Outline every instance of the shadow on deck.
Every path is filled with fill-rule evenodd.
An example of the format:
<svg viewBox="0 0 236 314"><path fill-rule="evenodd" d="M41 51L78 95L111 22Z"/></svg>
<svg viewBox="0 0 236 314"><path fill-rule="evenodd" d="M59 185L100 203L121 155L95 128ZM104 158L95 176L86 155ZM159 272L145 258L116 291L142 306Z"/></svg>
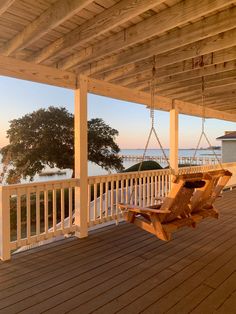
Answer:
<svg viewBox="0 0 236 314"><path fill-rule="evenodd" d="M56 313L72 312L77 313L152 313L223 313L236 313L236 190L225 192L217 204L221 214L218 221L209 219L201 223L197 229L184 229L174 234L174 240L168 243L162 242L153 236L131 225L123 223L118 226L111 226L92 232L88 238L79 240L74 237L15 255L9 263L0 263L0 313L39 313L43 312Z"/></svg>

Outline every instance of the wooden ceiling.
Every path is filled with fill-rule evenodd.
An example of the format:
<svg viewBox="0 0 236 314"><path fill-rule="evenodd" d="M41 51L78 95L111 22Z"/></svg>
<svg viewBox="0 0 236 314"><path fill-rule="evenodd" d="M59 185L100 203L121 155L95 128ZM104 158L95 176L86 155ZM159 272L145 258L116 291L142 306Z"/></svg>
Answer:
<svg viewBox="0 0 236 314"><path fill-rule="evenodd" d="M201 105L202 76L205 83L205 102L208 107L229 113L236 114L236 0L119 0L9 0L0 0L0 59L0 66L7 63L12 64L17 60L23 60L32 65L37 64L64 71L68 75L62 79L68 82L73 79L73 75L82 74L111 83L141 91L148 92L152 72L153 56L156 56L157 76L157 94L163 96L196 104ZM9 75L7 70L0 70L0 74ZM7 60L3 57L12 57Z"/></svg>

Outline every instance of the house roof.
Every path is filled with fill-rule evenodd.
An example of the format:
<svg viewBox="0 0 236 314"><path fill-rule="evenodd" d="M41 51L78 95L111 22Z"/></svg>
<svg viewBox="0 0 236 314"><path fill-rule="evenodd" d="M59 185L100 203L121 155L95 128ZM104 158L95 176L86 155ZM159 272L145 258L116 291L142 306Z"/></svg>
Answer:
<svg viewBox="0 0 236 314"><path fill-rule="evenodd" d="M235 139L236 141L236 131L232 131L234 132L228 132L224 135L217 138L217 140L229 140L229 139L233 140Z"/></svg>

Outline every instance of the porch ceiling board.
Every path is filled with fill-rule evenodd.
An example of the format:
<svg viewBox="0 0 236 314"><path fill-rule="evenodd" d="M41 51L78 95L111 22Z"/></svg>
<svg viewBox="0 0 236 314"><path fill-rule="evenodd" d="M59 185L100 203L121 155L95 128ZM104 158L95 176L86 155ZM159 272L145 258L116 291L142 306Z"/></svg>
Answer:
<svg viewBox="0 0 236 314"><path fill-rule="evenodd" d="M63 37L57 40L37 53L28 59L40 64L42 61L46 60L51 57L61 53L61 51L70 50L83 44L101 35L126 22L136 16L161 3L165 0L140 0L136 1L130 0L122 0L113 6L104 11L100 14L75 29L71 32L67 34Z"/></svg>
<svg viewBox="0 0 236 314"><path fill-rule="evenodd" d="M150 106L149 86L154 54L156 58L157 80L157 95L155 101L156 109L169 110L175 107L180 113L201 116L201 85L202 75L205 79L205 98L207 117L236 121L236 0L121 0L44 0L43 2L3 0L0 4L0 64L0 75L4 75L72 89L78 88L79 76L88 77L90 92Z"/></svg>
<svg viewBox="0 0 236 314"><path fill-rule="evenodd" d="M172 7L168 8L153 16L112 36L101 41L92 46L89 51L85 49L70 56L58 63L58 67L64 69L68 69L77 65L81 65L95 60L105 56L113 52L116 52L122 49L130 47L130 46L147 39L161 34L172 29L180 26L192 20L212 12L234 2L229 0L215 1L209 2L208 0L198 1L186 0L188 1L181 1Z"/></svg>
<svg viewBox="0 0 236 314"><path fill-rule="evenodd" d="M157 66L159 67L189 59L226 48L232 47L236 45L236 6L219 13L216 15L210 16L195 23L187 25L182 28L178 28L158 38L156 38L106 58L96 62L93 62L87 66L87 70L78 68L78 73L82 73L88 75L93 75L101 73L124 66L131 63L143 60L154 55L157 55Z"/></svg>
<svg viewBox="0 0 236 314"><path fill-rule="evenodd" d="M231 47L206 54L201 55L182 61L174 63L173 64L160 67L157 66L157 80L161 77L170 76L188 71L200 69L204 69L211 65L216 65L221 63L226 64L226 62L232 61L236 60L236 46ZM153 58L149 57L149 58L136 62L126 65L120 68L111 70L96 76L97 78L114 83L121 85L125 85L122 80L130 79L134 76L141 74L145 72L151 73ZM139 79L134 79L130 82L139 82Z"/></svg>
<svg viewBox="0 0 236 314"><path fill-rule="evenodd" d="M15 0L1 0L0 7L0 15L4 13L13 3Z"/></svg>
<svg viewBox="0 0 236 314"><path fill-rule="evenodd" d="M4 46L0 48L0 54L7 56L11 55L15 51L28 47L29 45L45 35L52 29L59 25L68 19L81 10L94 0L79 0L81 1L73 0L59 0L53 4L45 11L35 20L24 28L22 32L19 33L5 44Z"/></svg>

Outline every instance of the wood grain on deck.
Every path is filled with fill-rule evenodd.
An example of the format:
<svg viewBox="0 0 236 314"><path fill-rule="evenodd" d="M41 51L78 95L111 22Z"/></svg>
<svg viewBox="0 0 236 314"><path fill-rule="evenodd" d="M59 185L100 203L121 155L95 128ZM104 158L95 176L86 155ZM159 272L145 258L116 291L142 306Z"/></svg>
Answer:
<svg viewBox="0 0 236 314"><path fill-rule="evenodd" d="M166 243L132 225L123 223L118 226L110 226L92 232L88 238L82 239L71 238L60 241L35 249L15 255L9 263L0 263L0 313L82 313L182 313L236 313L236 190L224 192L223 197L216 202L221 214L219 220L207 219L195 229L186 228L174 234L174 241Z"/></svg>

